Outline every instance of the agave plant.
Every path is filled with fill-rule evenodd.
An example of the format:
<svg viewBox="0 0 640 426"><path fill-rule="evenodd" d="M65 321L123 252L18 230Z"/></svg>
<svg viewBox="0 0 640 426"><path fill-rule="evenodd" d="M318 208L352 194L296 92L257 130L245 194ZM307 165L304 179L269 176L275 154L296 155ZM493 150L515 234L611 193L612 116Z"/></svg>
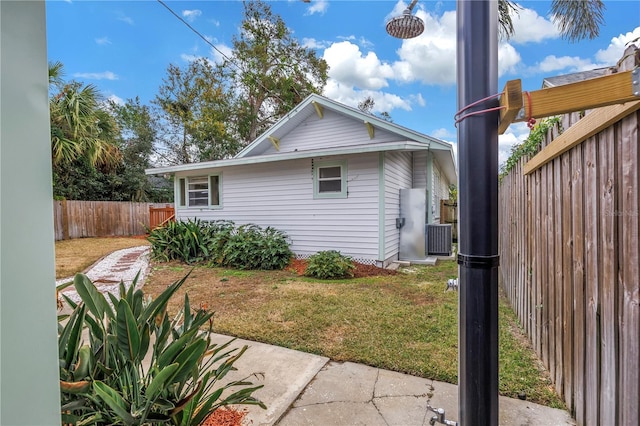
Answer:
<svg viewBox="0 0 640 426"><path fill-rule="evenodd" d="M251 395L262 385L255 386L245 378L224 384L220 383L248 347L230 348L234 338L219 346L211 341L213 313L202 309L192 310L186 294L182 311L171 319L167 313L167 303L188 277L176 281L154 300L145 300L142 290L137 288L138 276L127 290L121 281L118 298L108 292L108 300L85 275L77 274L73 284L81 300L79 304L64 296L73 310L70 315L61 315L58 320L60 377L62 424L80 425L133 425L152 424L199 425L214 411L220 407L232 404L266 405Z"/></svg>

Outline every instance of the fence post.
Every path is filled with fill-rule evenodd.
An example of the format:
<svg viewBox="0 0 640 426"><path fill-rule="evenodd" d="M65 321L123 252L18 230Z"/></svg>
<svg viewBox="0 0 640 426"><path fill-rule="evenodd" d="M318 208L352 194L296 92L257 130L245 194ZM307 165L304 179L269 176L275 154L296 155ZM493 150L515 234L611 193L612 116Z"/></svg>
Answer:
<svg viewBox="0 0 640 426"><path fill-rule="evenodd" d="M62 226L62 240L70 239L69 238L69 226L68 219L67 200L63 198L62 203L62 210L61 214Z"/></svg>

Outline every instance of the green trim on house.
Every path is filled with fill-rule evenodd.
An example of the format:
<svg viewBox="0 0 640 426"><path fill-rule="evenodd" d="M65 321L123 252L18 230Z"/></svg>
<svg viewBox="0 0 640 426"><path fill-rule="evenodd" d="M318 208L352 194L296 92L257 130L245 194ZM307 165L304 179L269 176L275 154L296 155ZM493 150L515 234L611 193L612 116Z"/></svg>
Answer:
<svg viewBox="0 0 640 426"><path fill-rule="evenodd" d="M218 210L223 208L223 183L222 172L217 172L204 175L190 176L182 176L174 180L174 202L177 209L205 209ZM189 205L189 181L194 178L206 178L207 186L207 205ZM212 204L213 194L212 189L212 182L214 177L218 177L218 200L217 204Z"/></svg>
<svg viewBox="0 0 640 426"><path fill-rule="evenodd" d="M374 152L395 151L411 151L428 150L430 145L417 142L407 141L395 142L376 144L342 147L283 153L267 154L251 157L245 157L241 158L235 157L231 159L218 160L196 163L192 163L146 169L145 173L149 175L184 172L190 172L198 170L218 168L241 165L247 165L300 159L326 157L339 155L358 154Z"/></svg>
<svg viewBox="0 0 640 426"><path fill-rule="evenodd" d="M385 195L385 152L379 152L379 167L378 165L379 173L379 223L379 260L384 263L386 254L385 251L386 235L385 222L386 218L385 203L386 196Z"/></svg>
<svg viewBox="0 0 640 426"><path fill-rule="evenodd" d="M431 152L427 152L426 161L426 186L428 199L427 202L427 223L433 223L432 199L433 201L433 156Z"/></svg>

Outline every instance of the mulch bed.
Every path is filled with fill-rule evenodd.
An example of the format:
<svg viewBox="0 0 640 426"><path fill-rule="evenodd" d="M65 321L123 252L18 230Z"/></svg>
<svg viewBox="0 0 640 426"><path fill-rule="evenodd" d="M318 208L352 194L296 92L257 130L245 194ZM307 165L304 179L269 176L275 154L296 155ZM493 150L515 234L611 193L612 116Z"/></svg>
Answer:
<svg viewBox="0 0 640 426"><path fill-rule="evenodd" d="M374 265L363 264L357 262L353 262L355 267L354 271L354 278L393 275L397 274L397 271L388 269L380 268ZM300 276L303 276L308 263L307 259L293 259L286 269L296 273Z"/></svg>
<svg viewBox="0 0 640 426"><path fill-rule="evenodd" d="M247 413L247 410L237 410L232 407L223 407L216 410L203 421L199 426L243 426L243 420Z"/></svg>

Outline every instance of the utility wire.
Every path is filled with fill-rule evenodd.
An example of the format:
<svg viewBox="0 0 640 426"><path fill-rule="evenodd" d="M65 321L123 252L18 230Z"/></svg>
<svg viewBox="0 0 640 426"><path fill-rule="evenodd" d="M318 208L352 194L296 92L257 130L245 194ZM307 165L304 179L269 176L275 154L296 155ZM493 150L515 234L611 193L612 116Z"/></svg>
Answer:
<svg viewBox="0 0 640 426"><path fill-rule="evenodd" d="M185 25L192 31L201 38L204 42L210 46L216 51L227 61L234 66L239 70L244 73L246 71L236 63L235 63L233 59L228 57L209 40L201 33L191 25L184 19L178 14L174 11L162 0L157 0L161 5L165 7L168 11ZM258 80L258 85L273 97L284 103L284 102L277 93L272 93L272 90L268 89L262 82Z"/></svg>
<svg viewBox="0 0 640 426"><path fill-rule="evenodd" d="M157 0L161 5L165 7L168 11L178 19L209 45L228 61L238 68L240 69L240 67L232 61L232 59L228 57L212 43L201 33L191 25L184 19L178 14L174 11L165 3L161 0Z"/></svg>

